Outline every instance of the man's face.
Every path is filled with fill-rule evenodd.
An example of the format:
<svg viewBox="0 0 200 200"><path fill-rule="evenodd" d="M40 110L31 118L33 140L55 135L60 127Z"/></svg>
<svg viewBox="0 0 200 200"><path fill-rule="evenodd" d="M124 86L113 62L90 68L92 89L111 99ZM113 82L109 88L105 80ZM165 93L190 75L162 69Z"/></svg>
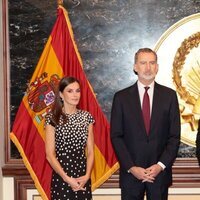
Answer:
<svg viewBox="0 0 200 200"><path fill-rule="evenodd" d="M136 62L134 66L134 70L138 73L138 80L142 82L144 84L149 84L154 80L156 75L158 71L158 66L155 55L152 53L140 52L138 56L137 62Z"/></svg>

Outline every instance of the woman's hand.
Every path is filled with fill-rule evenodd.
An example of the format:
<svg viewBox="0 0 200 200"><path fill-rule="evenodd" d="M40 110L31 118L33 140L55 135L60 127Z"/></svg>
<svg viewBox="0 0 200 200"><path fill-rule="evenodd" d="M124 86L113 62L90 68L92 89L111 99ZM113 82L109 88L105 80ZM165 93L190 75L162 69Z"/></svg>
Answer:
<svg viewBox="0 0 200 200"><path fill-rule="evenodd" d="M85 190L84 189L83 187L82 189L82 187L79 182L78 182L76 178L70 177L68 178L66 178L68 179L64 181L67 182L71 187L73 191Z"/></svg>
<svg viewBox="0 0 200 200"><path fill-rule="evenodd" d="M86 190L85 185L89 179L89 176L85 175L83 176L82 176L78 178L76 178L76 181L79 183L80 187L84 189L85 191L85 188Z"/></svg>

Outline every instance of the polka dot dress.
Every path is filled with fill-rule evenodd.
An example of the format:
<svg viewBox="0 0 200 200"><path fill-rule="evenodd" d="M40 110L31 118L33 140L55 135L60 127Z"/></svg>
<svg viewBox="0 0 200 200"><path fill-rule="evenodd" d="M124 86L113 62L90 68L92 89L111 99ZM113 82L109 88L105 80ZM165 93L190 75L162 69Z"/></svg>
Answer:
<svg viewBox="0 0 200 200"><path fill-rule="evenodd" d="M66 116L68 117L67 123L63 123L62 115L60 119L59 124L55 126L55 146L56 156L62 167L69 177L70 176L76 178L85 175L86 171L86 162L85 149L87 140L88 132L88 128L89 124L94 123L94 119L89 112L81 110L76 111L78 112ZM92 200L91 189L91 182L90 180L85 184L86 190L84 191L80 191L74 192L69 185L65 182L63 180L54 170L52 175L51 190L51 200ZM50 113L46 115L46 119L45 124L52 124L51 121L52 114Z"/></svg>

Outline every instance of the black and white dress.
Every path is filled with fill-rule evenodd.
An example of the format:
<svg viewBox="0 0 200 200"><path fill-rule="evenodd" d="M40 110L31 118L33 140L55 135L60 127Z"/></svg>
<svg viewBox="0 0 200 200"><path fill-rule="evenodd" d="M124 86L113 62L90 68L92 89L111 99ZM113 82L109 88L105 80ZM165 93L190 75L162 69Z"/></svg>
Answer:
<svg viewBox="0 0 200 200"><path fill-rule="evenodd" d="M77 110L77 112L72 114L67 115L68 119L66 123L63 123L63 119L62 114L60 119L59 124L55 126L55 146L56 156L59 162L64 170L68 176L75 178L82 176L86 174L86 159L85 150L88 134L88 130L89 124L94 123L94 119L89 112L81 110ZM52 200L92 200L91 187L91 182L90 180L85 184L86 190L84 191L80 191L74 192L69 185L65 182L63 180L54 170L52 175L51 190L51 196ZM46 115L45 125L49 124L53 125L51 120L52 114L50 113Z"/></svg>

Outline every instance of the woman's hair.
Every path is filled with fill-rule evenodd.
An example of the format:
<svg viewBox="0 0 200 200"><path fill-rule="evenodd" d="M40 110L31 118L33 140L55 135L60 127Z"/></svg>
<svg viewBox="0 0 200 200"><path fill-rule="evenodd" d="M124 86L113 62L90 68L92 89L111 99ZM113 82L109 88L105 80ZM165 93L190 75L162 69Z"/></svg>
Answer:
<svg viewBox="0 0 200 200"><path fill-rule="evenodd" d="M56 94L55 100L52 108L52 114L53 114L52 118L52 122L54 126L58 124L59 122L60 117L62 114L64 122L66 122L68 120L66 115L64 114L62 110L63 108L63 101L60 96L60 92L63 93L64 89L70 84L76 82L80 85L79 81L76 78L72 77L63 77L60 81L57 89Z"/></svg>

